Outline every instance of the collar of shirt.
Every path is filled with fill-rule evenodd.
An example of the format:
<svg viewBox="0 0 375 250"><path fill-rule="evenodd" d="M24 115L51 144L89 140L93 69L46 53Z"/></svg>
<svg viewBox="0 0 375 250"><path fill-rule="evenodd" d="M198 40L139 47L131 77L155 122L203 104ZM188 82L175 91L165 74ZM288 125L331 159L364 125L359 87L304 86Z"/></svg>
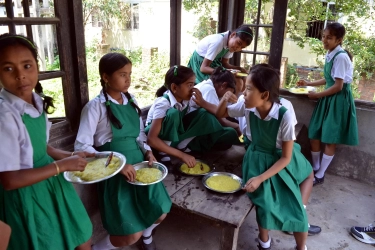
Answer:
<svg viewBox="0 0 375 250"><path fill-rule="evenodd" d="M105 97L102 90L101 90L99 95L100 101L101 103L105 103L106 101ZM123 101L123 105L126 105L128 103L128 99L126 97L124 93L121 93L121 94ZM119 102L113 98L108 94L107 94L109 102L110 101L111 101L116 104L119 104Z"/></svg>
<svg viewBox="0 0 375 250"><path fill-rule="evenodd" d="M223 40L223 45L224 49L228 49L228 45L229 31L223 33L220 33L224 35Z"/></svg>
<svg viewBox="0 0 375 250"><path fill-rule="evenodd" d="M342 50L341 46L339 45L331 52L326 54L326 61L328 62L333 58L335 54L341 50Z"/></svg>
<svg viewBox="0 0 375 250"><path fill-rule="evenodd" d="M22 115L26 113L27 114L31 115L33 117L37 117L41 114L43 113L43 101L41 97L37 94L33 92L32 94L35 104L36 107L26 102L22 99L16 96L4 89L2 89L0 93L0 98L3 99Z"/></svg>
<svg viewBox="0 0 375 250"><path fill-rule="evenodd" d="M172 91L168 90L164 93L167 94L169 96L171 107L173 107L179 110L180 111L184 110L184 109L188 106L189 100L183 100L182 103L177 102L176 98L174 96L171 92Z"/></svg>
<svg viewBox="0 0 375 250"><path fill-rule="evenodd" d="M280 104L274 103L270 111L267 116L266 116L264 120L267 121L271 120L273 118L277 120L279 115L279 110L281 106ZM251 108L247 110L249 110L255 114L259 119L261 119L260 115L257 109L255 108Z"/></svg>

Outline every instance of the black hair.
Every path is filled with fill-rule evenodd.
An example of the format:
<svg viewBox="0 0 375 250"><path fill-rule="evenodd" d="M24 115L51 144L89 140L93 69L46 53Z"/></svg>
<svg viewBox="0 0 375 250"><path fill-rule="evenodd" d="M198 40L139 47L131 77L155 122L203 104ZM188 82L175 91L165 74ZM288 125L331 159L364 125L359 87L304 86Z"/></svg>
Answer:
<svg viewBox="0 0 375 250"><path fill-rule="evenodd" d="M247 44L245 45L248 46L251 44L251 43L253 39L253 32L250 28L249 26L245 25L241 25L234 31L236 35L236 37L238 37Z"/></svg>
<svg viewBox="0 0 375 250"><path fill-rule="evenodd" d="M341 24L336 22L328 24L327 25L325 29L326 30L328 30L331 35L336 37L336 39L343 39L346 33L345 27ZM347 53L351 61L353 60L353 56L352 55L348 50L344 49ZM342 45L342 42L339 44Z"/></svg>
<svg viewBox="0 0 375 250"><path fill-rule="evenodd" d="M106 100L106 104L107 116L110 121L116 128L120 129L123 125L112 112L110 106L107 104L109 103L108 99L108 95L106 91L106 83L103 78L103 74L110 76L116 71L122 68L126 65L133 63L127 57L120 53L108 53L101 58L99 62L99 68L100 80L102 88L103 93ZM137 106L129 93L125 91L125 95L130 103L134 108L137 112L140 117L141 114L141 109Z"/></svg>
<svg viewBox="0 0 375 250"><path fill-rule="evenodd" d="M227 88L232 88L235 92L236 88L235 79L232 73L228 70L221 66L215 68L213 72L210 77L210 78L214 85L222 85L222 83L226 82L227 84Z"/></svg>
<svg viewBox="0 0 375 250"><path fill-rule="evenodd" d="M171 89L172 82L173 84L179 85L183 83L189 79L190 77L195 76L195 75L192 69L184 66L178 65L173 65L167 72L165 76L165 81L164 85L159 88L156 92L156 96L159 97L163 96L164 92Z"/></svg>
<svg viewBox="0 0 375 250"><path fill-rule="evenodd" d="M39 65L38 58L38 54L36 45L28 38L24 36L15 34L6 33L1 35L0 36L0 51L6 49L7 47L20 45L29 49L37 63L37 67ZM53 113L55 109L55 107L53 103L54 99L50 96L46 96L43 92L43 88L40 82L38 81L34 89L37 94L43 99L43 108L46 113L49 114Z"/></svg>
<svg viewBox="0 0 375 250"><path fill-rule="evenodd" d="M280 105L279 95L280 79L279 72L271 67L267 67L263 65L261 65L257 67L253 66L248 77L252 80L251 81L256 88L262 93L266 91L270 92L269 93L269 101L273 103L274 102L279 103Z"/></svg>

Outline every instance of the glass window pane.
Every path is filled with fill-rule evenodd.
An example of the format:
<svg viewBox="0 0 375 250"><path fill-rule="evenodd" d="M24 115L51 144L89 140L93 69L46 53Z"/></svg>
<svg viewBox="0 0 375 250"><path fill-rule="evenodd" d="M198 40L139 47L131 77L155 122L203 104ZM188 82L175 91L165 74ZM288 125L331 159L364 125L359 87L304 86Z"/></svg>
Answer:
<svg viewBox="0 0 375 250"><path fill-rule="evenodd" d="M28 1L29 5L28 9L30 14L29 17L44 17L46 18L51 17L55 17L53 2L54 1L44 0L40 0L38 1ZM13 11L14 9L14 16L17 17L25 17L24 10L22 4L23 1L15 1Z"/></svg>
<svg viewBox="0 0 375 250"><path fill-rule="evenodd" d="M253 66L253 60L254 56L253 54L241 53L241 61L240 66L248 70ZM268 59L269 59L267 55L255 55L255 64L264 63L268 63Z"/></svg>
<svg viewBox="0 0 375 250"><path fill-rule="evenodd" d="M39 82L41 83L43 88L43 93L47 96L51 96L54 100L55 112L47 116L50 118L53 117L64 117L66 116L65 111L64 100L63 96L62 83L62 79L60 78L57 78L53 79L43 80Z"/></svg>
<svg viewBox="0 0 375 250"><path fill-rule="evenodd" d="M89 97L91 99L98 95L102 87L101 87L98 69L99 60L105 53L112 52L117 52L125 54L132 62L132 83L129 92L135 95L137 101L140 107L152 104L155 98L155 92L164 82L164 78L165 74L169 68L170 44L170 1L145 1L125 0L120 7L125 11L126 15L120 20L108 22L105 18L103 6L97 8L94 16L86 16L84 20L90 20L85 25L86 59L88 71ZM84 13L89 13L87 9L83 9ZM122 26L117 24L122 22Z"/></svg>

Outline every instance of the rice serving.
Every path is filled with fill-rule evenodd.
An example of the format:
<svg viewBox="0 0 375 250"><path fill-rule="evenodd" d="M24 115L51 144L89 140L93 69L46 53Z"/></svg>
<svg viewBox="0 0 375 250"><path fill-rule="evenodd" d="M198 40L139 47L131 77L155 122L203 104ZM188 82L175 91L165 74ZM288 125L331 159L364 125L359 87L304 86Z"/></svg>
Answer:
<svg viewBox="0 0 375 250"><path fill-rule="evenodd" d="M210 167L206 164L201 162L197 162L195 166L193 168L189 168L187 164L186 163L182 164L180 168L183 173L196 175L200 174L204 174L209 172L210 171ZM203 171L202 169L203 167Z"/></svg>
<svg viewBox="0 0 375 250"><path fill-rule="evenodd" d="M236 190L240 188L240 183L236 180L229 176L221 175L216 175L218 176L213 176L208 178L206 182L207 185L211 188L218 191L225 192L231 192Z"/></svg>
<svg viewBox="0 0 375 250"><path fill-rule="evenodd" d="M87 164L85 169L83 172L77 171L73 172L74 176L78 177L82 180L87 181L92 181L96 180L101 179L112 174L113 173L119 168L120 164L120 158L113 156L111 162L106 168L105 165L107 158L103 158L97 159L92 161Z"/></svg>
<svg viewBox="0 0 375 250"><path fill-rule="evenodd" d="M143 183L152 183L157 181L162 178L162 173L159 169L153 168L142 168L136 171L136 180Z"/></svg>

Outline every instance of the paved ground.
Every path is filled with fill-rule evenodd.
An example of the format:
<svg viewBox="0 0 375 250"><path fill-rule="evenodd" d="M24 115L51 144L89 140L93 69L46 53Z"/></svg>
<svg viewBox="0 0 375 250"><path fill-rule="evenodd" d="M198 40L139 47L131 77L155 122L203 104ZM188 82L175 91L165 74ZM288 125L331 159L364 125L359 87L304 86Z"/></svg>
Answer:
<svg viewBox="0 0 375 250"><path fill-rule="evenodd" d="M307 208L310 222L312 224L321 226L323 231L320 235L308 237L307 245L309 250L375 250L375 246L364 244L356 240L349 234L349 230L352 225L356 225L365 226L375 221L375 187L367 185L351 180L331 175L327 175L324 184L314 188L310 199L310 203ZM219 250L219 245L220 233L219 229L188 218L183 218L176 215L170 214L164 222L158 227L154 238L159 250ZM255 221L255 213L253 210L247 218L240 229L237 250L257 250L256 241L258 233ZM272 250L292 250L295 244L293 236L288 235L281 232L273 231L270 234L272 238ZM123 249L135 250L139 247L132 246Z"/></svg>

